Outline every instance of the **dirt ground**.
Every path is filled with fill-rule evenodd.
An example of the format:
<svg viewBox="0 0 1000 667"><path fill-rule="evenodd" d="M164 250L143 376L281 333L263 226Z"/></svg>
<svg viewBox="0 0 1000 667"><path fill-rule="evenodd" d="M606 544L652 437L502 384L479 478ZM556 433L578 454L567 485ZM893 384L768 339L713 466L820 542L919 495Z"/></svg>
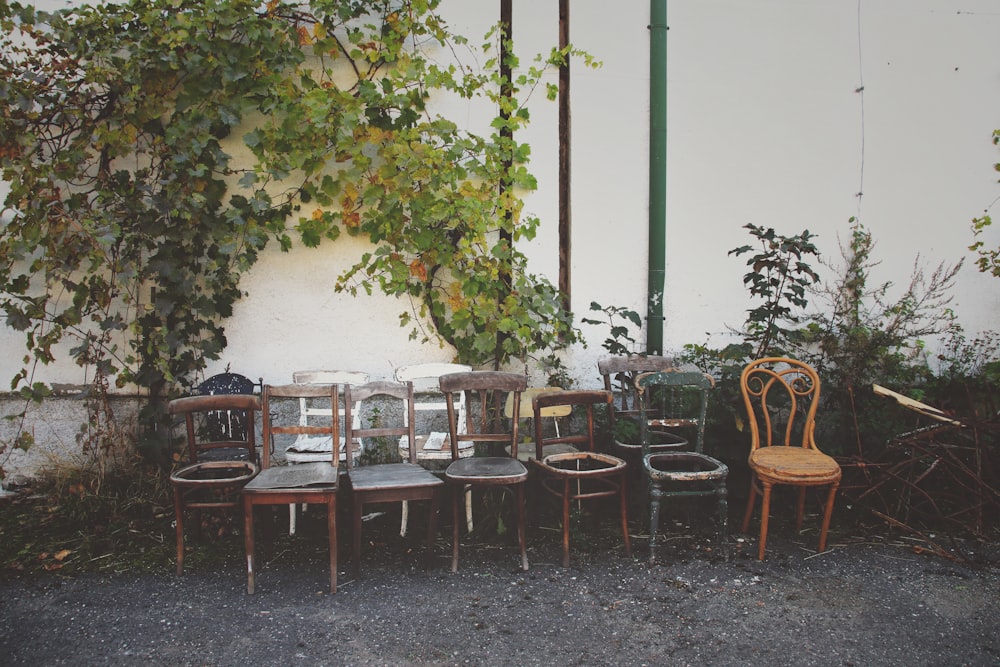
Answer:
<svg viewBox="0 0 1000 667"><path fill-rule="evenodd" d="M128 571L62 575L55 573L0 573L0 665L15 665L633 665L1000 665L1000 560L968 564L914 551L911 540L858 533L835 523L828 552L816 554L814 529L797 536L789 525L773 520L766 561L756 561L756 538L732 531L729 558L724 560L712 530L698 532L679 517L668 520L659 563L650 566L646 541L635 521L634 558L624 557L620 535L591 524L614 525L603 516L586 516L574 530L571 568L560 567L559 533L543 522L529 530L530 571L521 573L510 537L464 540L459 573L449 572L449 541L442 536L431 571L422 570L419 525L404 539L397 535L398 515L377 516L367 523L361 579L351 577L341 537L340 588L335 595L328 594L321 511L306 515L296 538L279 538L274 556L258 573L256 595L246 595L241 542L237 533L224 539L222 559L198 560L199 546L193 546L186 574L178 579L169 568L151 574Z"/></svg>

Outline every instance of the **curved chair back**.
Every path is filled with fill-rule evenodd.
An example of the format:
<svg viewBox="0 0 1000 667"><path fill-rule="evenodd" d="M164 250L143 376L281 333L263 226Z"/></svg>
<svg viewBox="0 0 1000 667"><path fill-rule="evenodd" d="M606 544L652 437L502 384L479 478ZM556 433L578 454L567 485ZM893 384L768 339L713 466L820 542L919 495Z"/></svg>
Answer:
<svg viewBox="0 0 1000 667"><path fill-rule="evenodd" d="M753 361L745 367L741 375L740 384L748 418L751 437L751 451L772 445L795 446L816 449L814 438L815 419L820 397L820 380L816 371L805 362L783 357L770 357Z"/></svg>

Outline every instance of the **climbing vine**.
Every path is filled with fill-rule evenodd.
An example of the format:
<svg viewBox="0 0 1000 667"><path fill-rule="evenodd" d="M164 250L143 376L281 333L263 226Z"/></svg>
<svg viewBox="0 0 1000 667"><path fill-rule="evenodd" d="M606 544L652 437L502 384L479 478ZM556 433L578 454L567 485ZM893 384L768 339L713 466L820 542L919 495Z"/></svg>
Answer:
<svg viewBox="0 0 1000 667"><path fill-rule="evenodd" d="M28 355L11 388L29 383L31 361L52 362L66 342L75 361L124 386L132 382L158 398L190 383L226 346L224 323L243 294L239 282L271 239L288 251L296 242L312 248L346 234L368 237L372 248L346 269L331 289L394 294L413 304L399 318L417 336L451 342L463 361L496 365L574 340L576 332L551 283L530 273L516 242L533 238L540 221L523 213L520 195L536 186L526 167L530 149L509 136L530 120L524 100L537 88L544 68L573 55L569 48L538 59L506 87L497 72L498 31L486 36L482 69L465 67L455 54L481 55L436 15L437 0L314 0L307 5L270 1L135 0L46 14L16 3L0 3L0 162L9 190L3 205L0 238L0 301L8 326L25 333ZM483 137L432 111L434 96L491 103L498 114ZM249 149L254 159L235 161L234 154ZM500 195L501 178L513 186Z"/></svg>

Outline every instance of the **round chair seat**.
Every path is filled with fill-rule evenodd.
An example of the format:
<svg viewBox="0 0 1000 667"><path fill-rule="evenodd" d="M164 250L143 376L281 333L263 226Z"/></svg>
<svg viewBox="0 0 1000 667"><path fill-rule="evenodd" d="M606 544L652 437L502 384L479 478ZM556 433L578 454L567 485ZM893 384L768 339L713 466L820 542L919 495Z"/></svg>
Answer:
<svg viewBox="0 0 1000 667"><path fill-rule="evenodd" d="M170 476L171 483L181 487L198 488L222 488L232 486L242 486L260 471L255 464L248 461L204 461L186 466L175 471Z"/></svg>
<svg viewBox="0 0 1000 667"><path fill-rule="evenodd" d="M460 483L475 481L479 483L496 484L500 485L513 483L527 479L527 469L520 461L506 457L474 457L454 461L445 471L445 476L450 480Z"/></svg>
<svg viewBox="0 0 1000 667"><path fill-rule="evenodd" d="M727 478L729 468L723 463L712 457L702 454L690 452L649 453L644 459L644 465L648 476L653 480L660 481L683 482L714 481Z"/></svg>
<svg viewBox="0 0 1000 667"><path fill-rule="evenodd" d="M748 461L750 466L761 478L777 483L788 483L825 485L841 478L841 469L833 458L817 450L795 446L769 446L758 448L751 453Z"/></svg>
<svg viewBox="0 0 1000 667"><path fill-rule="evenodd" d="M688 439L674 433L668 431L648 430L650 439L649 450L653 452L662 451L672 451L682 449L686 449L690 446ZM641 442L637 443L630 443L622 442L616 439L614 442L616 448L627 454L639 453L643 446Z"/></svg>
<svg viewBox="0 0 1000 667"><path fill-rule="evenodd" d="M601 453L585 451L583 452L577 451L547 456L539 463L556 474L575 477L598 476L604 476L618 471L626 467L626 461L617 457Z"/></svg>

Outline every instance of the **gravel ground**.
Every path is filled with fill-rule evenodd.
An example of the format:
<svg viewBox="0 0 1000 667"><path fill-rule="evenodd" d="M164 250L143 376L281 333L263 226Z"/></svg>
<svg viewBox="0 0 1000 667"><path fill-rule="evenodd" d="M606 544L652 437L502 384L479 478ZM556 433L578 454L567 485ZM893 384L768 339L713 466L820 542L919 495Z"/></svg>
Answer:
<svg viewBox="0 0 1000 667"><path fill-rule="evenodd" d="M646 563L646 541L637 536L633 560L608 535L574 534L573 566L559 567L558 534L536 528L529 534L530 572L516 570L516 548L487 542L464 545L459 573L449 573L446 541L440 541L435 566L427 574L419 567L419 539L368 541L359 581L344 570L336 595L327 593L322 537L280 541L274 558L259 571L256 595L247 596L238 536L234 536L226 562L194 563L180 579L168 571L150 574L124 573L0 575L0 664L7 665L665 665L1000 665L1000 567L964 565L935 556L914 553L905 543L832 533L830 551L818 555L810 550L815 534L799 536L776 524L769 536L767 561L756 561L753 537L734 536L732 557L722 561L709 536L667 536L659 565Z"/></svg>

